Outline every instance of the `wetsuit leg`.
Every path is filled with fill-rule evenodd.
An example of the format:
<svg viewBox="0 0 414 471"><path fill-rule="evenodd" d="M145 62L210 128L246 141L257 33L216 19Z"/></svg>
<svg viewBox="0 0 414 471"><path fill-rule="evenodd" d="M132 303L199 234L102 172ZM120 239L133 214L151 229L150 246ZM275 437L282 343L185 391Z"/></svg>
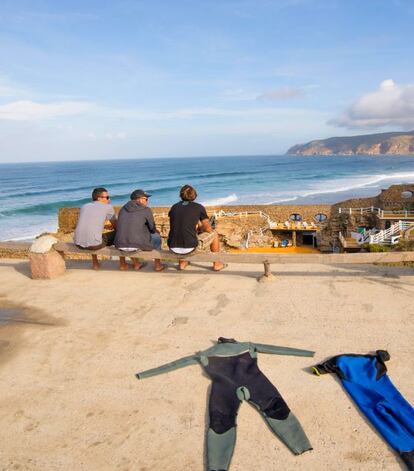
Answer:
<svg viewBox="0 0 414 471"><path fill-rule="evenodd" d="M210 424L207 435L207 451L208 467L209 471L227 471L233 454L236 438L236 417L240 405L240 401L237 397L235 388L226 383L213 381L209 401L209 412Z"/></svg>
<svg viewBox="0 0 414 471"><path fill-rule="evenodd" d="M391 381L386 373L386 369L380 370L381 364L376 356L343 355L336 358L336 366L342 374L342 384L361 410L390 445L398 452L410 471L414 471L414 409L404 398Z"/></svg>
<svg viewBox="0 0 414 471"><path fill-rule="evenodd" d="M252 377L247 385L250 396L248 400L260 410L271 429L292 452L297 455L312 449L312 447L303 429L299 422L287 405L276 388L259 369L257 373Z"/></svg>

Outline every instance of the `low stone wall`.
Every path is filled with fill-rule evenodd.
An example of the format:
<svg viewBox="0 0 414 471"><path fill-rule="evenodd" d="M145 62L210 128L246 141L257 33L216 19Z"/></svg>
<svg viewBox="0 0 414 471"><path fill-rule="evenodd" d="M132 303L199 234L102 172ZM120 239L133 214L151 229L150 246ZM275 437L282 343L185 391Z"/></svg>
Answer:
<svg viewBox="0 0 414 471"><path fill-rule="evenodd" d="M325 214L330 218L332 205L241 205L235 206L221 206L207 207L207 211L210 216L216 211L222 210L228 212L258 211L262 211L269 215L272 220L282 222L286 221L292 213L297 213L301 215L302 219L310 222L314 220L314 216L319 213ZM60 233L70 233L74 231L79 217L80 208L62 208L59 210L58 223ZM159 225L168 221L168 215L169 207L153 207L152 209ZM240 220L247 229L257 227L257 224L265 221L258 216L251 216L245 219L241 216ZM120 210L120 206L114 206L116 213Z"/></svg>

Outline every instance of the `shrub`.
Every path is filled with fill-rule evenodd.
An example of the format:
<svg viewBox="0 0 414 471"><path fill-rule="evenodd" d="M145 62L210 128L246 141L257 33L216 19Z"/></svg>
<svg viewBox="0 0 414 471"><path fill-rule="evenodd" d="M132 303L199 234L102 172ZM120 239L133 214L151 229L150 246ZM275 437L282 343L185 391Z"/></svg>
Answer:
<svg viewBox="0 0 414 471"><path fill-rule="evenodd" d="M393 249L389 246L380 244L365 244L367 245L366 249L370 252L388 252L392 250Z"/></svg>
<svg viewBox="0 0 414 471"><path fill-rule="evenodd" d="M414 240L400 239L399 243L394 247L394 250L397 251L414 251Z"/></svg>

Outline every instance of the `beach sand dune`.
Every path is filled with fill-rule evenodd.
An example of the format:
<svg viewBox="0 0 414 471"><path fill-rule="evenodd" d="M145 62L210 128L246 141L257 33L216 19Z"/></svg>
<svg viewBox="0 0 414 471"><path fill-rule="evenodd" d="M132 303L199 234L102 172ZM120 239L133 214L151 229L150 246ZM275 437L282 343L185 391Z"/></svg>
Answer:
<svg viewBox="0 0 414 471"><path fill-rule="evenodd" d="M410 402L414 404L414 271L408 268L367 266L284 265L278 268L278 280L273 283L258 283L256 279L263 267L233 265L218 275L195 263L182 273L170 266L164 273L155 274L149 266L137 273L117 271L115 262L106 262L102 271L94 273L85 262L69 262L72 268L66 275L55 280L34 281L29 278L27 262L1 259L0 264L0 311L12 313L0 327L0 470L67 470L202 471L204 467L204 441L209 380L197 365L138 382L133 374L206 348L219 336L315 350L315 358L259 355L259 366L276 386L301 422L315 449L296 458L271 432L258 413L246 403L242 404L238 417L237 442L231 470L404 470L397 457L361 415L333 376L315 377L307 369L315 363L338 353L364 353L385 348L392 354L388 366L391 379Z"/></svg>

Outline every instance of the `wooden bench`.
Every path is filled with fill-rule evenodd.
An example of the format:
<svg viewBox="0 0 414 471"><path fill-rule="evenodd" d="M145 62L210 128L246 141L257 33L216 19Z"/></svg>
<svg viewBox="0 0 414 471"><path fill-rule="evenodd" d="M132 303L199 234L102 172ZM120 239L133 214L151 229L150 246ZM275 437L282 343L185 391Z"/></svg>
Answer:
<svg viewBox="0 0 414 471"><path fill-rule="evenodd" d="M400 262L414 262L414 252L397 252L334 254L294 254L272 253L233 253L223 252L217 253L196 251L188 255L178 255L166 250L139 251L126 254L112 247L105 247L95 251L79 249L74 243L58 242L53 245L53 250L44 256L51 255L56 259L57 252L61 255L62 263L65 268L64 256L68 254L96 255L105 257L120 256L134 257L144 260L152 260L156 258L163 260L176 261L184 259L196 262L208 262L221 261L227 263L258 264L264 264L264 276L259 279L267 280L273 279L270 269L270 264L366 264ZM10 248L16 250L30 247L30 244L17 242L11 243L0 243L0 248ZM36 278L53 278L53 276L32 276Z"/></svg>

